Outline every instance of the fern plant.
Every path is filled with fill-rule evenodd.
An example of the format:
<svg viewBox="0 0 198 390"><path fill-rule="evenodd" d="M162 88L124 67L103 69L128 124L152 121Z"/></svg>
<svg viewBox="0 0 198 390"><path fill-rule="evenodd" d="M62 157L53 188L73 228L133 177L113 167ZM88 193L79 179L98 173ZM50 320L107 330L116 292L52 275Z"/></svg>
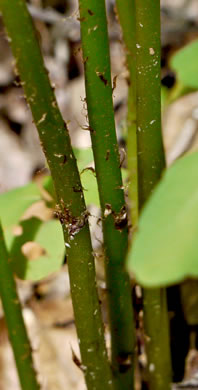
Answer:
<svg viewBox="0 0 198 390"><path fill-rule="evenodd" d="M60 267L65 250L67 254L72 299L85 381L89 390L130 390L134 388L134 375L136 343L131 281L127 268L134 273L136 279L143 288L144 333L147 356L147 380L150 390L168 390L171 385L171 367L168 318L166 296L166 286L182 280L189 275L197 277L196 236L197 195L196 172L197 154L184 158L163 176L166 168L161 129L160 68L160 1L146 0L116 1L116 12L121 26L129 75L128 80L127 131L130 225L128 221L120 163L119 150L115 129L107 20L104 0L79 0L82 48L90 135L92 142L92 150L86 151L86 158L94 159L95 169L91 169L92 181L88 180L88 185L98 196L97 201L101 208L109 320L111 339L111 352L108 357L103 323L97 289L94 257L89 227L88 198L83 189L86 176L80 175L80 166L76 159L78 152L72 148L67 127L62 117L46 71L36 34L25 0L12 0L12 5L6 0L0 0L0 8L26 99L31 111L52 176L44 179L43 186L52 196L51 207L55 207L55 211L60 223L56 219L47 225L36 219L22 222L24 233L19 239L10 236L10 227L19 220L23 212L29 205L42 197L42 192L32 183L22 188L0 196L0 212L5 235L0 229L0 291L22 389L37 390L39 386L33 366L30 347L24 325L16 291L13 272L20 277L38 280ZM49 264L41 257L35 266L30 269L26 260L21 254L21 246L30 237L32 241L39 238L45 244L55 260ZM181 61L176 58L171 61L182 81L186 83L186 72L179 70ZM193 230L193 246L191 242L192 235L186 235L182 223L184 219ZM12 216L7 215L5 210L8 204L13 208ZM183 179L188 185L185 191L181 192ZM50 233L54 238L54 242L47 239ZM192 75L189 86L195 81ZM178 231L183 244L177 238ZM174 261L173 272L169 270ZM171 228L167 227L171 218ZM11 312L14 319L10 320ZM170 250L171 244L175 250Z"/></svg>

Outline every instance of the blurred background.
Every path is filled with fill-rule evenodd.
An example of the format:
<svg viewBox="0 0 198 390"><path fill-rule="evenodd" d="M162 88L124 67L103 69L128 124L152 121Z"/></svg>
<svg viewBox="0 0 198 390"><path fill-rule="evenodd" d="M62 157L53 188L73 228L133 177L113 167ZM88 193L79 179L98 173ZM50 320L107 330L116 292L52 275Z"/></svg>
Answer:
<svg viewBox="0 0 198 390"><path fill-rule="evenodd" d="M71 301L69 293L68 265L64 264L61 270L40 282L34 283L18 280L18 288L24 307L24 315L33 345L36 362L43 389L50 390L85 390L82 373L72 360L72 355L79 355L76 337ZM82 128L87 125L86 114L82 56L80 42L80 27L78 17L78 0L29 0L27 3L36 27L46 67L55 90L59 106L69 130L73 147L78 148L87 148L91 145L89 132ZM179 78L171 59L176 55L177 51L198 38L198 0L161 0L162 40L162 113L163 133L167 164L169 165L177 158L187 152L198 148L198 85L184 85L183 80ZM36 179L47 171L45 160L29 108L26 103L19 79L15 72L14 62L3 27L2 18L0 21L0 193L22 186ZM112 73L112 77L117 76L117 84L113 94L117 135L121 149L126 147L126 134L125 125L127 94L127 72L121 32L115 14L115 0L106 0L109 28ZM2 310L0 308L0 390L19 389L12 353L10 348ZM196 352L191 350L188 361L186 375L187 379L193 377L197 387L198 357ZM136 388L140 389L139 373L144 368L145 354L142 348L137 366ZM98 266L99 287L101 296L105 296L105 286L102 267ZM44 206L39 205L36 212L42 214L44 218L52 218ZM99 250L101 235L99 231L97 238L94 242L95 248ZM197 69L197 81L198 79L198 50L194 59ZM106 321L106 308L104 302L103 314ZM93 232L97 225L93 220Z"/></svg>

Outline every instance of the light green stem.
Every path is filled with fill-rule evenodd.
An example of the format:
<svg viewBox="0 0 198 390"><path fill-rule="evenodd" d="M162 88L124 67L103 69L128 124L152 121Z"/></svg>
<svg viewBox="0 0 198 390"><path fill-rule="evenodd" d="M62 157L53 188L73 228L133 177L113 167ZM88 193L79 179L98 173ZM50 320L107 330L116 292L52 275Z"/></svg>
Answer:
<svg viewBox="0 0 198 390"><path fill-rule="evenodd" d="M55 187L58 205L57 214L62 224L68 260L72 299L84 373L88 390L99 390L103 389L108 390L112 389L112 375L106 352L103 327L95 280L95 269L86 210L83 193L75 158L71 146L68 131L62 118L44 66L43 61L33 25L24 0L12 0L12 5L6 0L0 0L0 7L11 44L12 49L16 62L16 66L19 73L26 97L31 109L34 121L38 130L42 146L50 168Z"/></svg>
<svg viewBox="0 0 198 390"><path fill-rule="evenodd" d="M128 86L128 103L127 126L128 133L127 144L127 156L129 176L129 194L131 213L131 218L132 226L135 227L137 226L138 216L138 178L137 155L137 145L136 122L136 32L135 9L135 0L116 0L118 16L122 31L126 54L127 65L129 73Z"/></svg>
<svg viewBox="0 0 198 390"><path fill-rule="evenodd" d="M132 365L134 350L134 330L130 283L124 265L128 244L128 237L127 220L120 166L118 145L116 137L112 96L109 50L105 4L105 0L79 0L83 57L85 72L86 93L89 121L100 200L102 211L106 272L112 347L112 364L116 385L120 389L128 389L133 387L133 369Z"/></svg>
<svg viewBox="0 0 198 390"><path fill-rule="evenodd" d="M22 390L39 390L40 386L37 381L36 374L33 363L32 356L32 349L27 334L22 314L22 310L16 288L16 286L11 267L9 263L9 255L6 247L1 224L0 225L0 295L1 297L10 340L14 354L18 373Z"/></svg>

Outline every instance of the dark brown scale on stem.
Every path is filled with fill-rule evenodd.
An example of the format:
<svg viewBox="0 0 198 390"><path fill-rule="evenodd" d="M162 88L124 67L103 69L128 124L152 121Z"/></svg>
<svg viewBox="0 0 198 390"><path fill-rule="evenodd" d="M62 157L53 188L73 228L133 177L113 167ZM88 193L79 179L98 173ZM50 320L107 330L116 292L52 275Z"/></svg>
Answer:
<svg viewBox="0 0 198 390"><path fill-rule="evenodd" d="M84 168L81 172L81 174L85 172L86 171L91 171L96 177L96 173L94 168L92 167L88 167Z"/></svg>
<svg viewBox="0 0 198 390"><path fill-rule="evenodd" d="M85 226L88 220L89 213L87 210L79 216L73 216L68 208L63 207L61 210L59 206L58 207L57 205L55 214L59 219L62 225L68 230L68 234L71 240L84 226Z"/></svg>
<svg viewBox="0 0 198 390"><path fill-rule="evenodd" d="M104 218L106 218L110 215L112 215L114 219L114 223L116 230L122 231L128 224L128 221L126 208L125 204L121 209L120 212L116 213L116 212L112 210L112 206L109 204L107 204L105 205Z"/></svg>
<svg viewBox="0 0 198 390"><path fill-rule="evenodd" d="M86 65L86 63L88 60L88 56L84 58L83 59L83 64Z"/></svg>
<svg viewBox="0 0 198 390"><path fill-rule="evenodd" d="M62 160L61 165L65 165L66 164L68 160L66 155L63 156L63 162Z"/></svg>
<svg viewBox="0 0 198 390"><path fill-rule="evenodd" d="M109 159L110 154L110 150L107 150L105 160L108 161Z"/></svg>
<svg viewBox="0 0 198 390"><path fill-rule="evenodd" d="M88 12L90 16L93 16L94 14L94 12L89 9L88 8Z"/></svg>
<svg viewBox="0 0 198 390"><path fill-rule="evenodd" d="M73 191L76 192L81 192L82 194L83 191L81 186L80 186L77 185L73 187Z"/></svg>
<svg viewBox="0 0 198 390"><path fill-rule="evenodd" d="M104 84L106 87L108 85L108 81L107 80L104 76L104 73L100 72L96 72L97 75Z"/></svg>
<svg viewBox="0 0 198 390"><path fill-rule="evenodd" d="M128 223L126 207L124 206L120 209L122 210L118 213L113 212L115 227L117 230L121 231L126 227Z"/></svg>

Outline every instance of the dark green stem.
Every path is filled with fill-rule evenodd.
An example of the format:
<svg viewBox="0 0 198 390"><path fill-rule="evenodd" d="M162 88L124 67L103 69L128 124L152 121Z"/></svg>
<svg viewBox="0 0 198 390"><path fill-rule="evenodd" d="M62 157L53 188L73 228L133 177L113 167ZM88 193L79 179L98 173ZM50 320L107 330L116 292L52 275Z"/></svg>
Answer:
<svg viewBox="0 0 198 390"><path fill-rule="evenodd" d="M112 364L118 388L127 389L133 387L133 370L132 365L134 350L134 331L130 284L128 276L124 268L124 263L128 245L128 237L127 220L120 166L119 150L115 131L114 112L113 108L108 37L105 4L104 0L79 0L83 57L85 72L86 94L90 131L91 135L100 200L102 211L104 243L106 262L106 272L110 322L112 342Z"/></svg>
<svg viewBox="0 0 198 390"><path fill-rule="evenodd" d="M52 89L50 85L47 73L44 68L43 61L33 25L24 0L12 0L12 6L5 0L0 0L0 7L10 40L18 71L20 76L27 100L29 104L51 172L54 183L58 203L57 214L62 224L67 252L72 298L82 361L82 365L88 389L91 390L112 389L112 376L106 352L101 314L96 288L94 258L93 257L86 209L80 180L75 158L71 146L68 131L62 118Z"/></svg>
<svg viewBox="0 0 198 390"><path fill-rule="evenodd" d="M136 50L137 72L137 124L138 144L139 196L140 208L149 197L161 176L162 172L165 167L165 159L162 140L161 127L161 112L160 105L161 99L161 93L160 54L160 23L159 19L160 1L154 2L151 0L136 0Z"/></svg>
<svg viewBox="0 0 198 390"><path fill-rule="evenodd" d="M9 337L13 350L17 368L22 390L39 390L40 386L37 381L36 374L33 363L32 356L32 349L27 334L22 314L22 310L16 288L15 282L9 262L9 255L6 247L1 224L0 225L0 293L6 321L8 329Z"/></svg>
<svg viewBox="0 0 198 390"><path fill-rule="evenodd" d="M160 178L165 165L165 160L162 140L161 125L160 62L161 57L160 52L160 1L146 0L136 0L136 47L137 81L137 117L138 151L138 171L139 193L139 207L142 207L149 197ZM145 338L147 350L148 362L148 372L149 388L152 390L166 390L170 388L171 378L171 368L168 329L168 322L166 302L166 293L165 289L144 289L144 318Z"/></svg>
<svg viewBox="0 0 198 390"><path fill-rule="evenodd" d="M128 103L127 126L128 133L127 146L128 172L129 170L129 194L131 213L131 220L133 228L137 225L138 217L138 179L137 156L137 145L136 122L136 33L135 10L135 0L116 0L118 16L120 24L122 29L123 39L126 51L126 55L127 65L129 73L128 86Z"/></svg>
<svg viewBox="0 0 198 390"><path fill-rule="evenodd" d="M171 364L169 340L169 325L167 311L167 304L166 289L143 289L144 307L144 323L145 339L147 358L147 376L150 390L169 390L171 387Z"/></svg>

